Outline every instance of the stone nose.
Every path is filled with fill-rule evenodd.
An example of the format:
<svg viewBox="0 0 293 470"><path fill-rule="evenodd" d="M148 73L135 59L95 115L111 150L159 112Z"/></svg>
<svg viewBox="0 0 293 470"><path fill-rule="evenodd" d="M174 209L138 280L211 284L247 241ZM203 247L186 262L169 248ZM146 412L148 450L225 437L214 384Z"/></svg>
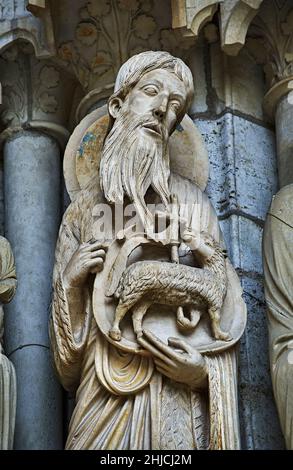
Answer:
<svg viewBox="0 0 293 470"><path fill-rule="evenodd" d="M155 108L153 112L154 116L159 120L157 121L162 121L166 113L167 109L167 99L165 98L159 103L158 104Z"/></svg>
<svg viewBox="0 0 293 470"><path fill-rule="evenodd" d="M165 114L166 110L165 112L161 107L156 109L155 108L153 115L154 113L154 116L159 120L157 121L162 121L163 117L164 119Z"/></svg>

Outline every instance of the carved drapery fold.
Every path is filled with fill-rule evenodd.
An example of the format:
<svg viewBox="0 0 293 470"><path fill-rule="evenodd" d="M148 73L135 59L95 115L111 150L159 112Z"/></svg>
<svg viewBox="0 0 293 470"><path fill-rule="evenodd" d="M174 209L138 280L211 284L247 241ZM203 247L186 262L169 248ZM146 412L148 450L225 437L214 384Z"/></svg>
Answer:
<svg viewBox="0 0 293 470"><path fill-rule="evenodd" d="M2 340L3 342L4 324L4 314L2 305L11 301L15 293L17 282L13 254L9 243L4 237L0 237L0 450L12 449L14 432L16 407L16 377L14 368L12 364L4 354Z"/></svg>

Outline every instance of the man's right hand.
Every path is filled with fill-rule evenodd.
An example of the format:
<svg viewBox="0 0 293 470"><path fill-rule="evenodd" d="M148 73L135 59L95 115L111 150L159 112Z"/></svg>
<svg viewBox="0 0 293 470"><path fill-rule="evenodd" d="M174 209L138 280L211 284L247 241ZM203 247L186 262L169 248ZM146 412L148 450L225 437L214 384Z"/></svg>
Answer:
<svg viewBox="0 0 293 470"><path fill-rule="evenodd" d="M63 273L63 281L66 287L83 287L87 280L89 273L96 273L102 270L107 250L107 246L99 241L82 243L72 256Z"/></svg>

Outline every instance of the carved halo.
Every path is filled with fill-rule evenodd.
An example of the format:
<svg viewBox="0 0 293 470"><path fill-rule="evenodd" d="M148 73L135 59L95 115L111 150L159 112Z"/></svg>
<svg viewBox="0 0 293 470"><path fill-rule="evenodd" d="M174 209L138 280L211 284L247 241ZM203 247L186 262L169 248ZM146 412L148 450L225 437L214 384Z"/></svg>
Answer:
<svg viewBox="0 0 293 470"><path fill-rule="evenodd" d="M75 129L70 138L65 151L64 160L64 174L66 187L71 199L73 201L81 189L83 189L94 175L98 175L101 151L108 126L108 119L107 106L106 105L95 110L85 117ZM208 180L209 169L208 154L204 144L203 139L190 117L186 114L181 123L170 138L170 160L171 170L176 173L191 180L199 186L203 192Z"/></svg>

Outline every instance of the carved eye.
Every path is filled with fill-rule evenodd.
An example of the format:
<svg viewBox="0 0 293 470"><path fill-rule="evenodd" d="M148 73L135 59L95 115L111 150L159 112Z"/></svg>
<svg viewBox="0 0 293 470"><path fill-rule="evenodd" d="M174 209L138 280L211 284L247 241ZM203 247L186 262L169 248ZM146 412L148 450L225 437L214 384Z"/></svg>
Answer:
<svg viewBox="0 0 293 470"><path fill-rule="evenodd" d="M145 86L143 90L147 95L154 96L158 94L158 90L155 86L149 85L147 86Z"/></svg>
<svg viewBox="0 0 293 470"><path fill-rule="evenodd" d="M175 113L176 113L180 110L181 106L181 104L176 100L172 101L171 100L170 106Z"/></svg>

